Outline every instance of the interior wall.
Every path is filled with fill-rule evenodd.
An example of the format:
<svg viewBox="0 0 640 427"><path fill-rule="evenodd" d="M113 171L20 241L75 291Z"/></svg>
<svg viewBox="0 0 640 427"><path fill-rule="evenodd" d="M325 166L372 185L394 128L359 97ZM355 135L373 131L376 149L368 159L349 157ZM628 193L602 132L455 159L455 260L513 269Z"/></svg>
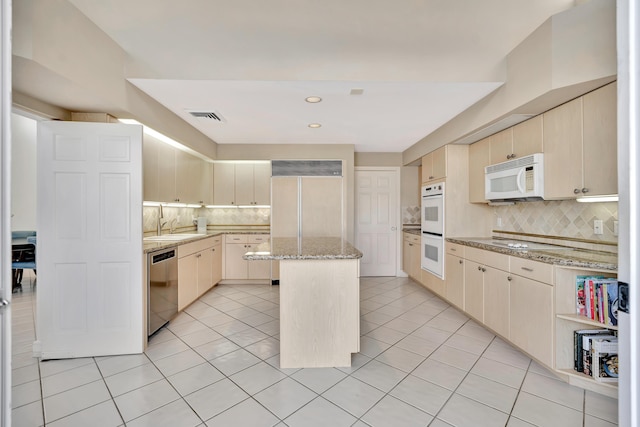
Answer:
<svg viewBox="0 0 640 427"><path fill-rule="evenodd" d="M18 114L12 113L11 118L12 147L11 174L12 181L11 186L11 230L36 230L36 152L37 130L37 121Z"/></svg>

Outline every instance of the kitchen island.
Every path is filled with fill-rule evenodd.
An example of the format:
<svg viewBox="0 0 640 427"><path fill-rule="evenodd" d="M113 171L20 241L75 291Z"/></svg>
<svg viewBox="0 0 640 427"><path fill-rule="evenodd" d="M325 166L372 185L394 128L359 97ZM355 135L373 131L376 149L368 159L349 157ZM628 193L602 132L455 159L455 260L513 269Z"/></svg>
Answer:
<svg viewBox="0 0 640 427"><path fill-rule="evenodd" d="M246 253L243 258L247 260L278 260L280 264L280 367L285 368L340 367L351 367L351 354L359 352L360 346L359 309L359 264L362 253L345 240L337 237L273 238L270 243L259 246L256 251Z"/></svg>

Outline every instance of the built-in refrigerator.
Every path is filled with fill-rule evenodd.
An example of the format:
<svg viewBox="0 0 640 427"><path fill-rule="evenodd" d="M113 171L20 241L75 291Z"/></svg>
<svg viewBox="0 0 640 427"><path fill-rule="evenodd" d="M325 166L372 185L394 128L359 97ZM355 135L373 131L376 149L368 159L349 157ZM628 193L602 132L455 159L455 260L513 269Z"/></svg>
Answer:
<svg viewBox="0 0 640 427"><path fill-rule="evenodd" d="M286 237L293 238L316 237L338 237L343 238L346 225L344 213L344 192L341 160L272 160L271 194L271 238ZM277 280L279 276L277 263L273 263L272 268L272 280Z"/></svg>

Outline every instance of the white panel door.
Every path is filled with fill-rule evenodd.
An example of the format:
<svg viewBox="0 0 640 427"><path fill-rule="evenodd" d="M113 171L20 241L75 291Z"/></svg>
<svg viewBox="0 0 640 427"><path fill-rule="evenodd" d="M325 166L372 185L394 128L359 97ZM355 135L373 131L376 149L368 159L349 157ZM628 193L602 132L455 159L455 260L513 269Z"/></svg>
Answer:
<svg viewBox="0 0 640 427"><path fill-rule="evenodd" d="M38 188L38 244L37 341L35 349L43 359L100 356L143 352L144 343L144 295L142 264L142 126L134 125L51 121L39 123L38 132L37 184Z"/></svg>
<svg viewBox="0 0 640 427"><path fill-rule="evenodd" d="M363 254L361 261L361 276L396 276L397 271L398 209L398 201L397 174L396 170L356 170L356 246Z"/></svg>

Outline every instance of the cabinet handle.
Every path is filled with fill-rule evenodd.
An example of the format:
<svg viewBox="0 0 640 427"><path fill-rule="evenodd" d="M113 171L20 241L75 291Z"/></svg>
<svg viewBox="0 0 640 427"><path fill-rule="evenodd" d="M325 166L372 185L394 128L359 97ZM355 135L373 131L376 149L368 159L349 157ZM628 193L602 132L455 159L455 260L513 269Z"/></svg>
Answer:
<svg viewBox="0 0 640 427"><path fill-rule="evenodd" d="M583 193L587 193L589 191L588 188L582 188L581 191Z"/></svg>
<svg viewBox="0 0 640 427"><path fill-rule="evenodd" d="M486 270L485 268L482 268L482 271L483 273L487 271Z"/></svg>
<svg viewBox="0 0 640 427"><path fill-rule="evenodd" d="M573 192L575 193L573 194L578 194L582 191L580 189L576 188L575 188Z"/></svg>
<svg viewBox="0 0 640 427"><path fill-rule="evenodd" d="M482 271L482 267L479 266L477 267L479 271Z"/></svg>
<svg viewBox="0 0 640 427"><path fill-rule="evenodd" d="M429 176L429 179L434 179L434 176Z"/></svg>
<svg viewBox="0 0 640 427"><path fill-rule="evenodd" d="M454 252L458 251L454 248L449 249L453 252Z"/></svg>
<svg viewBox="0 0 640 427"><path fill-rule="evenodd" d="M412 247L414 245L412 243L408 243L410 244L408 245Z"/></svg>
<svg viewBox="0 0 640 427"><path fill-rule="evenodd" d="M463 264L463 261L461 260L459 260L459 264Z"/></svg>
<svg viewBox="0 0 640 427"><path fill-rule="evenodd" d="M510 276L508 276L507 279L508 281L512 281L512 277Z"/></svg>
<svg viewBox="0 0 640 427"><path fill-rule="evenodd" d="M534 270L530 268L522 267L521 268L521 269L529 272L533 272Z"/></svg>
<svg viewBox="0 0 640 427"><path fill-rule="evenodd" d="M203 255L199 253L199 254L196 255L196 258L199 258Z"/></svg>

